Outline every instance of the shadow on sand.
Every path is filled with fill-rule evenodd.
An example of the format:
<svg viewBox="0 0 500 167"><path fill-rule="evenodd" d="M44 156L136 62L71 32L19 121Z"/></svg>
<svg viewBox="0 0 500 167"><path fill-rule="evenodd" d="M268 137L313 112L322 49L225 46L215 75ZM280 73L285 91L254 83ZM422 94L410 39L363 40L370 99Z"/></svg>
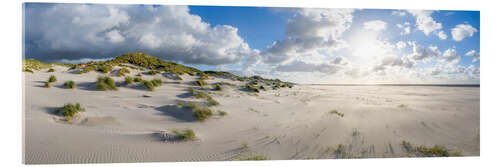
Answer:
<svg viewBox="0 0 500 167"><path fill-rule="evenodd" d="M164 115L171 117L180 122L193 122L198 120L193 117L194 112L190 109L185 107L179 107L176 105L166 105L164 106L163 106L155 108L155 110L161 111L163 116Z"/></svg>

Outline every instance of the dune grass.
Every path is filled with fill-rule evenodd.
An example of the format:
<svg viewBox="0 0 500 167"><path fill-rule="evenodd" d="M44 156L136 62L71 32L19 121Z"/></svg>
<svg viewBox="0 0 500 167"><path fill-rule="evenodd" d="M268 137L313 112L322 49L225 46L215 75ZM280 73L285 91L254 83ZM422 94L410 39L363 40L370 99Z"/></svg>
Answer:
<svg viewBox="0 0 500 167"><path fill-rule="evenodd" d="M410 142L406 141L402 141L401 145L407 153L413 154L419 157L444 157L457 156L461 156L461 152L451 152L450 150L443 146L437 145L432 146L434 147L427 147L423 145L417 146L413 146Z"/></svg>
<svg viewBox="0 0 500 167"><path fill-rule="evenodd" d="M126 77L125 78L125 83L128 85L132 84L134 82L134 78L133 78L129 76L128 76Z"/></svg>
<svg viewBox="0 0 500 167"><path fill-rule="evenodd" d="M156 70L152 70L147 73L150 75L156 75L162 73L160 71Z"/></svg>
<svg viewBox="0 0 500 167"><path fill-rule="evenodd" d="M54 72L56 71L52 68L51 68L46 72Z"/></svg>
<svg viewBox="0 0 500 167"><path fill-rule="evenodd" d="M48 82L56 82L57 80L56 76L52 75L51 75L48 80Z"/></svg>
<svg viewBox="0 0 500 167"><path fill-rule="evenodd" d="M151 81L143 80L142 81L143 85L147 87L149 91L154 91L155 90L155 86L154 85Z"/></svg>
<svg viewBox="0 0 500 167"><path fill-rule="evenodd" d="M213 111L207 107L203 106L198 106L197 104L193 103L178 103L177 106L189 108L194 112L193 117L201 121L204 121L209 118L213 115Z"/></svg>
<svg viewBox="0 0 500 167"><path fill-rule="evenodd" d="M335 114L341 117L344 117L344 114L336 110L332 110L328 113L331 114Z"/></svg>
<svg viewBox="0 0 500 167"><path fill-rule="evenodd" d="M50 82L46 81L44 84L44 87L48 88L52 87L51 86Z"/></svg>
<svg viewBox="0 0 500 167"><path fill-rule="evenodd" d="M226 116L227 114L228 113L222 110L217 110L218 115L222 116Z"/></svg>
<svg viewBox="0 0 500 167"><path fill-rule="evenodd" d="M270 160L270 158L264 155L255 155L251 156L239 158L239 160L247 161L251 161L266 160Z"/></svg>
<svg viewBox="0 0 500 167"><path fill-rule="evenodd" d="M65 118L66 121L71 121L71 120L76 114L80 112L84 112L86 110L78 103L74 104L68 103L61 108L55 111L55 114L62 114Z"/></svg>
<svg viewBox="0 0 500 167"><path fill-rule="evenodd" d="M194 97L200 99L204 99L208 102L209 106L215 106L220 105L220 103L214 99L209 95L206 93L202 91L197 90L193 88L189 88L189 89L192 93Z"/></svg>
<svg viewBox="0 0 500 167"><path fill-rule="evenodd" d="M192 129L186 129L182 131L177 130L173 130L173 133L177 135L178 137L179 135L179 140L183 141L196 140L197 138L196 134L195 133Z"/></svg>
<svg viewBox="0 0 500 167"><path fill-rule="evenodd" d="M78 74L82 74L87 73L93 71L97 70L96 69L96 66L94 65L86 65L84 69L78 72Z"/></svg>
<svg viewBox="0 0 500 167"><path fill-rule="evenodd" d="M203 80L198 80L194 81L195 85L202 87L208 85L206 84L208 83Z"/></svg>
<svg viewBox="0 0 500 167"><path fill-rule="evenodd" d="M261 92L259 90L259 89L250 84L246 84L244 87L249 91L257 93Z"/></svg>
<svg viewBox="0 0 500 167"><path fill-rule="evenodd" d="M28 68L24 68L23 71L23 72L27 72L34 73L34 71Z"/></svg>
<svg viewBox="0 0 500 167"><path fill-rule="evenodd" d="M64 84L65 87L69 89L73 89L76 88L76 83L74 81L70 80L71 81L66 81Z"/></svg>
<svg viewBox="0 0 500 167"><path fill-rule="evenodd" d="M136 77L132 80L135 82L142 82L142 78L140 77Z"/></svg>
<svg viewBox="0 0 500 167"><path fill-rule="evenodd" d="M151 84L152 82L153 86L157 87L162 85L162 83L163 83L161 79L153 79L152 81L151 79Z"/></svg>
<svg viewBox="0 0 500 167"><path fill-rule="evenodd" d="M214 90L218 91L222 91L223 89L223 88L220 84L216 84L214 87Z"/></svg>
<svg viewBox="0 0 500 167"><path fill-rule="evenodd" d="M125 76L125 75L130 73L130 70L128 68L125 67L121 68L119 71L118 69L117 76L122 77L120 76Z"/></svg>
<svg viewBox="0 0 500 167"><path fill-rule="evenodd" d="M101 76L99 76L96 85L96 87L99 89L104 91L109 90L118 90L117 86L116 85L114 80L110 77L106 76L107 77Z"/></svg>

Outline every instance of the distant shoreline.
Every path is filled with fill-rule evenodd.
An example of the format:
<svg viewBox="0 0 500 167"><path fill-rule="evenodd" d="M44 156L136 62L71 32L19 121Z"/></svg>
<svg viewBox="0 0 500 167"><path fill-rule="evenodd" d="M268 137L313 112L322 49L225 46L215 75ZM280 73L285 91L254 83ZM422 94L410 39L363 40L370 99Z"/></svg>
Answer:
<svg viewBox="0 0 500 167"><path fill-rule="evenodd" d="M300 85L304 85L323 86L428 86L445 87L480 87L480 84L298 84Z"/></svg>

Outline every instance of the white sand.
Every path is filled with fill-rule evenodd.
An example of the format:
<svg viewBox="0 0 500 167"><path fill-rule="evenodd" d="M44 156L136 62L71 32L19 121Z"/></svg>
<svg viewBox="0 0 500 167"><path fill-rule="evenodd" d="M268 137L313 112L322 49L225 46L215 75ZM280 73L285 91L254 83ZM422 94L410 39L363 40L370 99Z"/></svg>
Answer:
<svg viewBox="0 0 500 167"><path fill-rule="evenodd" d="M340 144L349 146L344 157L400 157L408 155L401 146L401 141L406 140L413 144L430 146L441 145L454 151L460 151L465 156L479 156L479 88L449 87L345 86L315 86L299 85L289 89L269 90L254 96L236 87L225 86L222 92L211 91L214 98L222 104L211 109L227 111L228 115L223 117L216 115L204 122L194 121L190 115L183 114L184 110L176 107L175 103L201 101L188 96L188 88L193 86L191 81L197 78L185 75L180 84L159 74L155 76L143 75L144 79L161 78L165 83L151 92L140 86L119 87L118 91L95 91L95 82L100 73L92 72L80 75L63 67L57 66L55 73L49 73L44 70L32 73L24 73L25 79L25 162L29 164L64 163L150 162L232 160L243 158L249 154L266 156L273 159L343 158L332 149ZM194 130L200 140L185 142L162 142L156 133L160 131L189 128ZM65 122L50 112L67 103L81 103L86 111L78 115L72 123ZM57 76L58 81L49 88L44 88L43 83L51 75ZM61 86L67 80L74 80L78 85L76 89L66 89ZM212 83L222 81L235 83L241 85L241 82L212 78L206 81ZM328 112L336 110L344 114L344 118ZM124 77L113 77L120 86ZM248 144L248 149L243 149L244 144ZM138 71L132 71L131 77Z"/></svg>

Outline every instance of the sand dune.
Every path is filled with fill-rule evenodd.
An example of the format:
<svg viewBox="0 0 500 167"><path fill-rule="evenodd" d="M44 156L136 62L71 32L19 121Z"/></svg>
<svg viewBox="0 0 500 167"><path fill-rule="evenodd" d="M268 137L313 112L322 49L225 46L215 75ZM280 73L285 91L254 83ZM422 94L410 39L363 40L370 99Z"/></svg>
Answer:
<svg viewBox="0 0 500 167"><path fill-rule="evenodd" d="M325 86L297 85L292 88L265 91L255 94L240 90L244 83L228 79L211 77L205 81L210 84L228 81L236 86L225 86L223 91L204 90L221 104L210 108L214 110L223 110L229 114L225 116L216 115L203 122L194 119L190 110L176 106L180 102L204 102L189 95L188 88L195 87L192 82L198 77L185 75L180 80L160 74L155 76L143 75L144 79L161 78L165 83L151 92L141 85L126 86L122 84L124 78L111 75L120 87L118 91L98 91L95 86L96 78L104 74L96 72L81 74L62 66L54 66L55 72L49 73L44 70L33 73L24 73L25 93L25 162L29 164L66 163L148 162L236 160L259 155L272 159L368 158L373 157L401 157L414 156L406 151L400 142L408 140L411 144L430 146L439 145L444 146L452 151L460 151L462 156L479 156L479 88L472 87L388 86ZM198 140L181 142L165 142L158 133L176 129L192 129L197 135ZM87 110L79 114L70 124L51 112L64 104L78 102ZM59 79L50 89L42 86L51 74ZM64 89L63 82L71 79L77 83L77 89ZM332 109L344 115L331 114ZM131 76L142 71L132 70Z"/></svg>

